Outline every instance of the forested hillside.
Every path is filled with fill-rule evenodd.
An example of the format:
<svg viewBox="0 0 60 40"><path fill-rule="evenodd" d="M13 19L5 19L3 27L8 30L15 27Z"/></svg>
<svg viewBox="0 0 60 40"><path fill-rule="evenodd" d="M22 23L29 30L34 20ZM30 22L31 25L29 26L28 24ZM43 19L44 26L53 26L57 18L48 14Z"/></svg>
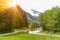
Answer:
<svg viewBox="0 0 60 40"><path fill-rule="evenodd" d="M17 28L28 27L28 24L26 15L24 11L17 5L14 7L4 8L4 7L0 5L0 32L8 32L13 31L13 29Z"/></svg>
<svg viewBox="0 0 60 40"><path fill-rule="evenodd" d="M38 19L40 23L40 27L41 25L44 31L45 30L53 32L60 32L60 9L57 5L57 7L54 7L50 10L46 10L45 12L41 13L40 14Z"/></svg>

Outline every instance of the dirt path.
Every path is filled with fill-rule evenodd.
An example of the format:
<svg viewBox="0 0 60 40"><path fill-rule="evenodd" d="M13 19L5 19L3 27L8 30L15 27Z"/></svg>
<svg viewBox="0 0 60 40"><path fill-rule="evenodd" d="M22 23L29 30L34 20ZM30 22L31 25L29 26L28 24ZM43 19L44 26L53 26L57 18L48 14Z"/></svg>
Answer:
<svg viewBox="0 0 60 40"><path fill-rule="evenodd" d="M40 35L49 36L60 37L60 35L54 34L49 34L39 33L36 35Z"/></svg>
<svg viewBox="0 0 60 40"><path fill-rule="evenodd" d="M35 35L40 35L47 36L51 36L60 37L60 35L54 34L46 34L42 33L38 33ZM11 35L11 34L15 34L22 31L15 31L15 32L3 34L0 34L0 36ZM33 33L28 33L31 34L35 34Z"/></svg>

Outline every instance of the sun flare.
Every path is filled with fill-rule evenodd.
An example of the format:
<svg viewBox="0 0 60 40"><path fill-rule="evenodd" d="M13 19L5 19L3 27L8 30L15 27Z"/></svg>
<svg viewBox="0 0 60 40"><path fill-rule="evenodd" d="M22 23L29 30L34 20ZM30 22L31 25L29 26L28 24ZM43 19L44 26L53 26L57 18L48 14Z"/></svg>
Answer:
<svg viewBox="0 0 60 40"><path fill-rule="evenodd" d="M10 7L14 7L20 2L18 0L14 0L10 2Z"/></svg>
<svg viewBox="0 0 60 40"><path fill-rule="evenodd" d="M10 5L12 7L16 6L16 2L11 2Z"/></svg>

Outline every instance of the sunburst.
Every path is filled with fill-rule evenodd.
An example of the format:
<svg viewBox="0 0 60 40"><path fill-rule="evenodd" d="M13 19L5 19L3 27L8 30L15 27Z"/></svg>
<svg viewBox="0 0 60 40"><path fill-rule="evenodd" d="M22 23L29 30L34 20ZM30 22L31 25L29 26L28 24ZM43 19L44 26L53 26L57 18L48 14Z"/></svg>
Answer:
<svg viewBox="0 0 60 40"><path fill-rule="evenodd" d="M15 7L19 2L19 0L12 0L11 2L10 0L9 6L11 7Z"/></svg>

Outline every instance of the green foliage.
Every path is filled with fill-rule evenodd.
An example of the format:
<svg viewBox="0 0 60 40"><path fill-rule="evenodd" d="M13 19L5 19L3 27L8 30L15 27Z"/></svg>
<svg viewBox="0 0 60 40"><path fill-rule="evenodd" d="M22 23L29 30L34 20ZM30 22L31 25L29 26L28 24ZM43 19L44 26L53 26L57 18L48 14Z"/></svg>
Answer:
<svg viewBox="0 0 60 40"><path fill-rule="evenodd" d="M57 36L53 37L55 36L46 36L33 34L22 33L24 32L21 33L20 31L19 33L8 35L4 36L0 36L0 40L60 40L60 37L55 37Z"/></svg>
<svg viewBox="0 0 60 40"><path fill-rule="evenodd" d="M2 11L0 9L0 33L3 33L10 32L14 31L14 29L26 27L28 26L27 18L26 15L22 9L17 5L16 5L15 9L14 7L8 8L6 8L6 9Z"/></svg>
<svg viewBox="0 0 60 40"><path fill-rule="evenodd" d="M30 22L29 25L29 30L34 30L35 26L35 23L34 22Z"/></svg>
<svg viewBox="0 0 60 40"><path fill-rule="evenodd" d="M43 27L43 30L47 30L57 32L55 31L60 31L60 8L58 7L54 7L50 10L46 10L44 13L40 13L39 17L38 18L39 21L41 26Z"/></svg>

